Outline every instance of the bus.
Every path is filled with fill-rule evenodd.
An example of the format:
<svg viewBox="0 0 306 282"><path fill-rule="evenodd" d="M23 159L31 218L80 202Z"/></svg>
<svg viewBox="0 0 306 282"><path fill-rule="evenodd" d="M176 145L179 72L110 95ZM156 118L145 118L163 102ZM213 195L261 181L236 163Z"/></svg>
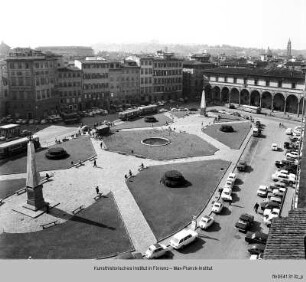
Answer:
<svg viewBox="0 0 306 282"><path fill-rule="evenodd" d="M154 105L142 106L138 107L139 111L140 109L140 114L143 115L157 113L158 107L157 105L153 104Z"/></svg>
<svg viewBox="0 0 306 282"><path fill-rule="evenodd" d="M27 151L27 145L29 141L28 137L23 137L25 138L21 138L14 140L6 142L1 142L0 145L0 159L2 159L10 157ZM41 148L40 147L39 137L37 135L33 135L33 141L35 149Z"/></svg>
<svg viewBox="0 0 306 282"><path fill-rule="evenodd" d="M261 108L256 106L245 105L241 105L240 108L245 111L247 112L259 114L261 113Z"/></svg>
<svg viewBox="0 0 306 282"><path fill-rule="evenodd" d="M78 123L80 120L80 116L75 112L71 112L73 113L62 113L62 117L65 124L69 124Z"/></svg>
<svg viewBox="0 0 306 282"><path fill-rule="evenodd" d="M140 111L138 107L137 109L132 109L121 112L119 112L119 119L124 120L130 120L140 116L141 111L140 113Z"/></svg>
<svg viewBox="0 0 306 282"><path fill-rule="evenodd" d="M6 125L0 126L0 141L8 141L17 137L20 136L21 132L21 128L19 124L8 124Z"/></svg>

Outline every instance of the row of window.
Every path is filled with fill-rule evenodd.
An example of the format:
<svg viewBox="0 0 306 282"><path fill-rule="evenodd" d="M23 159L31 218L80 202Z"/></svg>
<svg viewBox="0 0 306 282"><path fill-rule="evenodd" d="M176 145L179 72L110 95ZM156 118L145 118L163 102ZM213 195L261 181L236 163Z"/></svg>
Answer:
<svg viewBox="0 0 306 282"><path fill-rule="evenodd" d="M282 88L283 86L283 82L281 81L277 81L277 86L278 88ZM271 86L271 81L269 80L265 80L265 86ZM286 84L291 84L291 88L294 89L296 88L296 83L288 83ZM258 84L259 80L258 79L254 79L254 85L260 85ZM243 82L246 86L248 81L246 78L243 78ZM237 79L235 76L233 79L233 83L237 83ZM224 82L228 82L228 77L224 77ZM216 80L217 81L219 81L219 77L217 75Z"/></svg>
<svg viewBox="0 0 306 282"><path fill-rule="evenodd" d="M59 87L81 87L81 82L79 81L75 81L71 82L59 82Z"/></svg>
<svg viewBox="0 0 306 282"><path fill-rule="evenodd" d="M54 81L53 77L39 77L41 78L36 78L35 82L36 84L36 86L43 85L49 85L47 84L52 83L53 85Z"/></svg>
<svg viewBox="0 0 306 282"><path fill-rule="evenodd" d="M139 79L138 75L137 77L133 76L129 77L129 76L126 77L122 76L121 79L121 81L131 81L129 80L134 81L138 81ZM116 79L115 79L112 77L111 76L109 80L112 82L112 81L116 81ZM117 77L117 79L118 83L120 81L120 77Z"/></svg>
<svg viewBox="0 0 306 282"><path fill-rule="evenodd" d="M174 77L172 78L154 78L154 83L157 84L166 84L181 83L182 81L183 80L179 77Z"/></svg>
<svg viewBox="0 0 306 282"><path fill-rule="evenodd" d="M119 68L120 66L120 64L118 63L94 63L88 64L90 63L87 63L83 64L83 69L92 69L107 68L107 69L110 68Z"/></svg>
<svg viewBox="0 0 306 282"><path fill-rule="evenodd" d="M9 63L9 68L12 69L30 69L30 68L32 64L28 62L13 62ZM52 61L48 61L50 62L35 62L34 65L36 69L41 68L51 68L56 67L56 63Z"/></svg>
<svg viewBox="0 0 306 282"><path fill-rule="evenodd" d="M162 62L156 63L155 61L154 66L155 68L159 67L160 68L173 67L177 68L181 68L182 66L182 62Z"/></svg>
<svg viewBox="0 0 306 282"><path fill-rule="evenodd" d="M141 87L141 89L140 93L143 94L149 94L153 92L153 87Z"/></svg>
<svg viewBox="0 0 306 282"><path fill-rule="evenodd" d="M97 83L93 84L84 84L83 87L84 90L95 89L105 89L109 87L108 83Z"/></svg>
<svg viewBox="0 0 306 282"><path fill-rule="evenodd" d="M177 91L182 90L182 87L179 85L177 85L175 86L168 87L164 86L155 86L154 88L154 92L166 92Z"/></svg>
<svg viewBox="0 0 306 282"><path fill-rule="evenodd" d="M141 60L140 63L142 65L152 65L153 61L151 60Z"/></svg>
<svg viewBox="0 0 306 282"><path fill-rule="evenodd" d="M10 85L13 86L32 86L32 82L30 77L12 77L10 81Z"/></svg>
<svg viewBox="0 0 306 282"><path fill-rule="evenodd" d="M60 103L62 104L66 104L80 102L83 100L80 98L67 98L65 99L60 99ZM75 103L74 108L77 109L77 104L76 105Z"/></svg>
<svg viewBox="0 0 306 282"><path fill-rule="evenodd" d="M108 77L108 73L85 73L87 74L83 74L83 78L86 79L107 79Z"/></svg>
<svg viewBox="0 0 306 282"><path fill-rule="evenodd" d="M11 91L10 94L12 100L26 100L31 99L31 95L32 96L30 91Z"/></svg>
<svg viewBox="0 0 306 282"><path fill-rule="evenodd" d="M141 71L142 76L143 75L152 74L153 73L153 69L151 68L142 68Z"/></svg>
<svg viewBox="0 0 306 282"><path fill-rule="evenodd" d="M60 91L59 93L60 97L65 97L70 96L68 97L74 96L78 96L82 95L82 91L80 90L75 90L71 91Z"/></svg>
<svg viewBox="0 0 306 282"><path fill-rule="evenodd" d="M165 76L178 75L182 75L182 70L178 70L179 69L175 70L154 70L154 74L152 75L157 76Z"/></svg>
<svg viewBox="0 0 306 282"><path fill-rule="evenodd" d="M85 99L101 99L105 97L105 93L99 92L101 93L88 93L84 95Z"/></svg>
<svg viewBox="0 0 306 282"><path fill-rule="evenodd" d="M36 96L37 100L41 100L51 98L51 91L49 89L45 89L43 90L37 90L36 92Z"/></svg>
<svg viewBox="0 0 306 282"><path fill-rule="evenodd" d="M146 78L141 78L141 84L146 84L150 83L151 85L152 81L152 78L150 77L144 77Z"/></svg>
<svg viewBox="0 0 306 282"><path fill-rule="evenodd" d="M59 78L74 78L81 77L81 72L66 72L68 73L63 72L62 74L61 71L58 75Z"/></svg>

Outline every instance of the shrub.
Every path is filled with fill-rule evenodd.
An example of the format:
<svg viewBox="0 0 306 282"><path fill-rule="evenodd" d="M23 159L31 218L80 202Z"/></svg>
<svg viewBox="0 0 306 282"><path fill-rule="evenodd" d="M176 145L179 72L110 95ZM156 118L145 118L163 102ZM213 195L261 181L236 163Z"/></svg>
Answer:
<svg viewBox="0 0 306 282"><path fill-rule="evenodd" d="M219 130L223 132L234 132L234 130L232 126L230 125L222 125Z"/></svg>
<svg viewBox="0 0 306 282"><path fill-rule="evenodd" d="M182 174L179 171L175 170L170 170L172 171L167 171L163 176L161 180L161 182L165 185L169 187L181 187L185 185L186 183L186 181Z"/></svg>
<svg viewBox="0 0 306 282"><path fill-rule="evenodd" d="M45 156L49 159L55 159L53 160L63 159L69 157L69 154L61 147L55 147L50 149L46 152Z"/></svg>
<svg viewBox="0 0 306 282"><path fill-rule="evenodd" d="M144 118L144 121L150 123L154 123L158 121L154 116L148 116Z"/></svg>
<svg viewBox="0 0 306 282"><path fill-rule="evenodd" d="M236 109L235 105L231 104L229 106L230 109Z"/></svg>

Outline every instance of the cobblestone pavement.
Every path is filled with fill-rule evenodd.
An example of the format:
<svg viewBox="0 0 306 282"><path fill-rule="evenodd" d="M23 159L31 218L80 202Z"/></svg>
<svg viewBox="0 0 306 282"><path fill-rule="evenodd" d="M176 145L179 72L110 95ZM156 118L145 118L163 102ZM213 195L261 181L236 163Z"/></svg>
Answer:
<svg viewBox="0 0 306 282"><path fill-rule="evenodd" d="M212 124L212 118L206 118L196 114L184 117L179 119L174 117L174 122L170 125L177 131L182 131L199 136L219 149L214 155L210 156L188 158L165 161L148 160L141 159L131 156L122 155L106 151L100 148L100 141L92 139L92 142L97 154L97 167L93 167L93 162L87 160L84 166L62 170L53 171L54 177L52 181L46 182L43 186L44 199L60 203L56 208L62 212L60 217L50 214L44 214L34 219L13 211L14 207L23 205L26 201L26 194L14 195L5 199L3 204L0 208L0 234L3 232L16 233L41 231L41 225L56 220L59 222L64 222L72 216L72 211L83 205L85 208L91 205L95 202L94 198L96 195L95 187L99 186L100 192L105 193L112 191L116 200L120 213L136 250L140 252L144 252L150 244L155 243L156 239L126 184L124 175L128 173L129 169L135 174L138 172L138 167L142 162L146 166L150 166L217 159L222 159L233 162L228 171L232 171L250 135L250 133L239 150L233 150L202 132L200 127ZM39 134L40 138L45 138L45 142L50 142L57 136L55 127L52 126L49 133L46 128L43 133ZM15 174L13 175L4 175L0 176L0 180L15 179L23 178L27 174ZM71 133L76 132L77 128L70 128L69 129L60 128L60 134L67 137ZM41 171L41 176L45 173ZM171 115L169 112L165 115Z"/></svg>

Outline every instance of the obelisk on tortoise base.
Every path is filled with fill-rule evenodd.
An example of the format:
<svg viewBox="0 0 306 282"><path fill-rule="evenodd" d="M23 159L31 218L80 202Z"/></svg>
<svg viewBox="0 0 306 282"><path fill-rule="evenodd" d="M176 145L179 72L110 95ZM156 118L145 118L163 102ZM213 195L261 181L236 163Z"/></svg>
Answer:
<svg viewBox="0 0 306 282"><path fill-rule="evenodd" d="M35 157L35 151L34 144L31 137L30 138L27 147L27 176L26 183L27 199L27 203L23 206L34 211L45 208L47 203L44 200L42 188L43 188L42 184L40 184L40 175L38 171L37 172Z"/></svg>

